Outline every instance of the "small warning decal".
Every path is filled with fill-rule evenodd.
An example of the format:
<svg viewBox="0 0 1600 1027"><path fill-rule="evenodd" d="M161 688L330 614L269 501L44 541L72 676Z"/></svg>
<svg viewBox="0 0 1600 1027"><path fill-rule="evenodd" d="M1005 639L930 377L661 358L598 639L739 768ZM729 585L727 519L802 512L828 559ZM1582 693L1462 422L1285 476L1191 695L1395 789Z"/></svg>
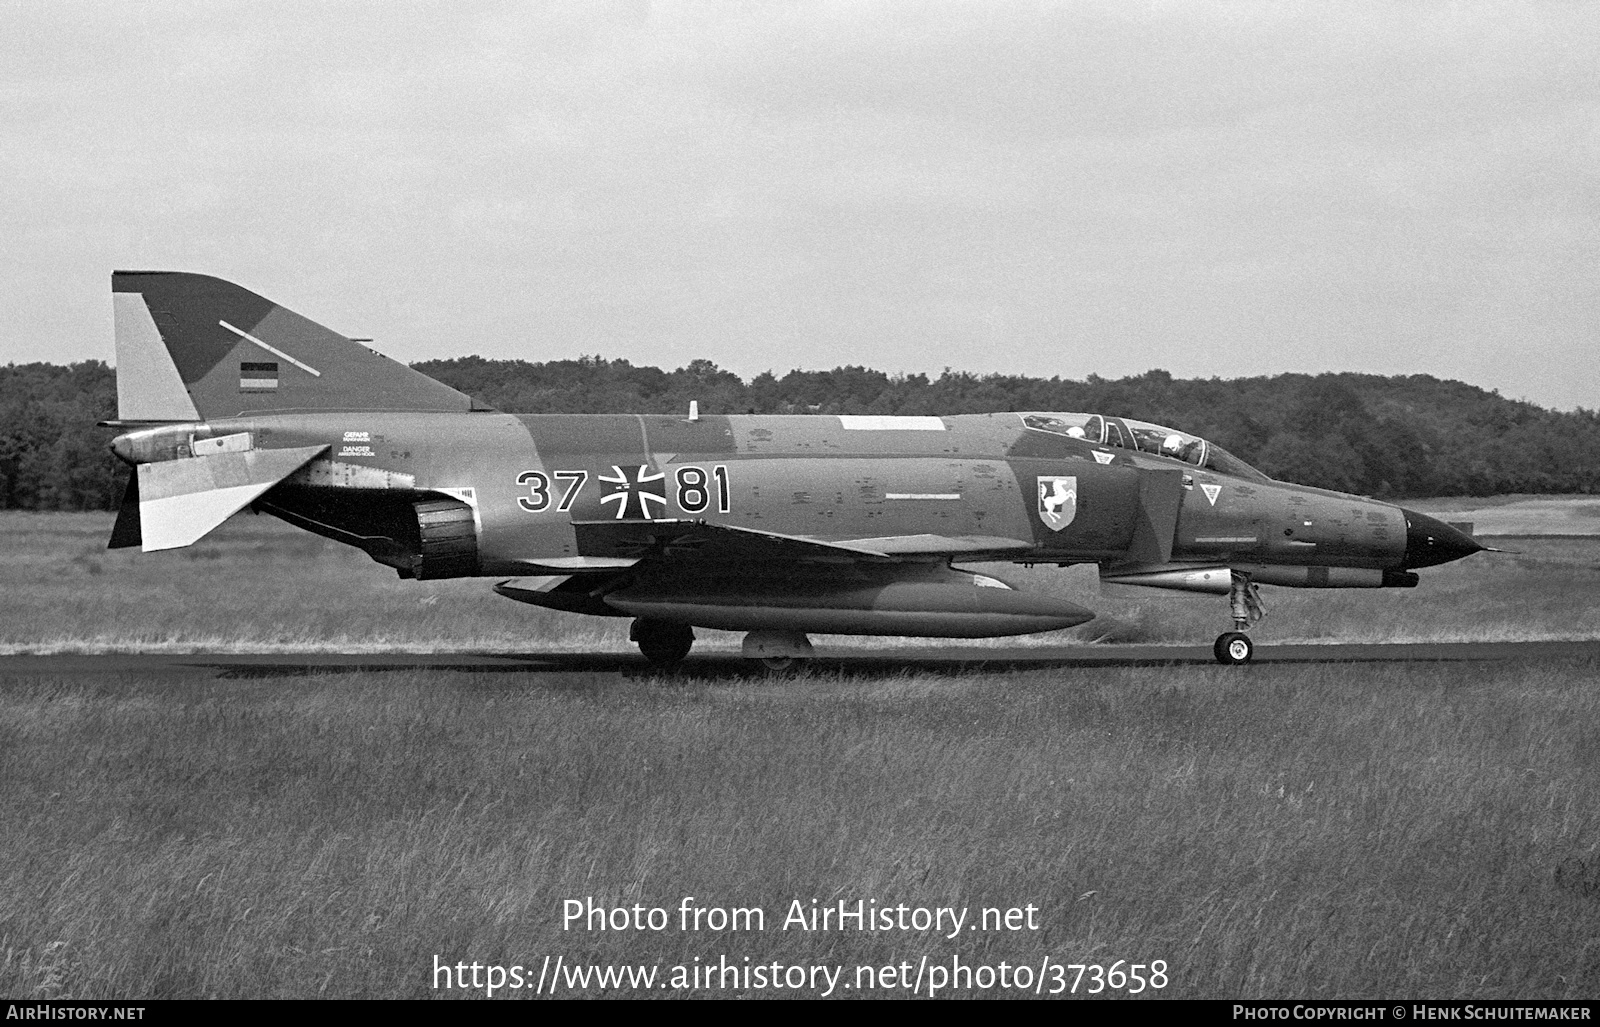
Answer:
<svg viewBox="0 0 1600 1027"><path fill-rule="evenodd" d="M1092 452L1095 459L1099 464L1110 464L1114 459L1114 454L1104 451L1096 450Z"/></svg>
<svg viewBox="0 0 1600 1027"><path fill-rule="evenodd" d="M1214 483L1202 483L1200 486L1209 501L1210 505L1214 506L1220 494L1222 486Z"/></svg>

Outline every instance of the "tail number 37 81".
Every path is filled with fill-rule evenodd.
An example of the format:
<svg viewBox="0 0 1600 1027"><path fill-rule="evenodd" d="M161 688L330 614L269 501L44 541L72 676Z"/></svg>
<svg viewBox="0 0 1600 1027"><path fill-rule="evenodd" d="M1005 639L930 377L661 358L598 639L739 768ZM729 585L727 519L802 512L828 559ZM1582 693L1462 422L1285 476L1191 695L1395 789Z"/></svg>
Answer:
<svg viewBox="0 0 1600 1027"><path fill-rule="evenodd" d="M530 470L519 473L515 482L527 490L527 494L517 497L519 508L531 513L543 512L553 507L558 512L567 512L576 504L590 477L587 470L554 470L548 473ZM718 512L725 514L731 512L731 493L726 465L716 465L708 469L693 465L683 465L674 469L676 506L685 513L700 513L709 509L714 500Z"/></svg>

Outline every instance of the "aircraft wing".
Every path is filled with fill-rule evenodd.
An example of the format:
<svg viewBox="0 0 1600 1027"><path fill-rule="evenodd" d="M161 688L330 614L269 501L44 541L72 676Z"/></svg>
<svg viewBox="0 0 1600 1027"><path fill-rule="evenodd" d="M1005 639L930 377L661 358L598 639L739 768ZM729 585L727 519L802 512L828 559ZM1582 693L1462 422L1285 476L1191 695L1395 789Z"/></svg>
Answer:
<svg viewBox="0 0 1600 1027"><path fill-rule="evenodd" d="M659 520L651 521L593 521L573 522L582 561L688 559L714 561L795 561L809 563L895 563L903 560L951 555L972 558L975 554L1000 553L1031 548L1031 544L1020 540L983 536L943 536L928 534L878 537L854 540L824 540L736 526L688 520ZM533 561L543 565L550 561Z"/></svg>

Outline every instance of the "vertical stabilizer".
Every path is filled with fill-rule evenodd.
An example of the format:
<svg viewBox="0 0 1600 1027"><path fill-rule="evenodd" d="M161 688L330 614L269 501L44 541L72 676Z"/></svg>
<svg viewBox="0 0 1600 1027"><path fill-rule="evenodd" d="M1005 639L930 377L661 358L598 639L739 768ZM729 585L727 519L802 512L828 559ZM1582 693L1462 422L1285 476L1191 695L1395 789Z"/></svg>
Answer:
<svg viewBox="0 0 1600 1027"><path fill-rule="evenodd" d="M215 277L181 272L117 271L112 276L117 357L119 420L191 421L272 412L327 410L356 411L467 411L473 407L468 396L243 288Z"/></svg>

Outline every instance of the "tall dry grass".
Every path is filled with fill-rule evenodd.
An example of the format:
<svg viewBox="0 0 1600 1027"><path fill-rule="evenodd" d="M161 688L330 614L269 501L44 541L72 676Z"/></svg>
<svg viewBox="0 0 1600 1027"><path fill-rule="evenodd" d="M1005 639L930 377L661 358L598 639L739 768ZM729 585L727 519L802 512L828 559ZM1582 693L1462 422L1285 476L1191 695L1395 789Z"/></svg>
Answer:
<svg viewBox="0 0 1600 1027"><path fill-rule="evenodd" d="M408 582L357 550L305 533L267 516L239 515L190 548L157 553L105 549L111 522L109 515L2 513L0 525L0 651L193 650L230 651L313 650L426 652L438 649L619 648L626 645L626 621L568 615L516 603L490 592L490 578Z"/></svg>
<svg viewBox="0 0 1600 1027"><path fill-rule="evenodd" d="M1564 539L1521 539L1503 544L1515 552L1483 552L1451 564L1421 570L1421 583L1413 589L1297 589L1261 587L1269 616L1251 631L1259 643L1451 641L1585 639L1600 637L1600 540ZM1093 568L1006 568L993 564L989 569L1024 589L1061 595L1096 610L1102 616L1076 633L1109 641L1202 643L1229 627L1226 599L1123 586L1097 588Z"/></svg>
<svg viewBox="0 0 1600 1027"><path fill-rule="evenodd" d="M404 671L177 683L132 676L10 679L0 695L0 994L17 997L429 996L432 960L535 965L547 954L583 961L688 963L698 957L854 964L960 956L971 961L1168 962L1171 997L1592 997L1600 988L1600 823L1600 720L1592 662L1131 669L959 675L811 676L787 682ZM779 932L780 910L794 897L964 906L1037 904L1042 930L944 939L927 935ZM764 907L766 933L562 932L559 903L571 897L672 907L686 894L710 904Z"/></svg>
<svg viewBox="0 0 1600 1027"><path fill-rule="evenodd" d="M490 579L405 582L357 551L296 530L268 517L239 516L189 549L154 554L104 550L111 523L108 515L0 513L0 652L129 650L306 651L570 650L631 651L624 620L567 615L512 602L490 592ZM1254 631L1259 642L1595 638L1600 630L1600 546L1582 539L1517 540L1515 554L1485 553L1424 572L1417 589L1347 590L1262 589L1270 614ZM991 564L977 567L1033 591L1061 596L1097 611L1101 618L1078 629L992 642L1000 646L1104 641L1205 643L1230 626L1224 598L1134 588L1100 587L1092 567L1058 568ZM739 635L701 630L700 648L736 648ZM894 640L821 637L820 645L885 647Z"/></svg>

